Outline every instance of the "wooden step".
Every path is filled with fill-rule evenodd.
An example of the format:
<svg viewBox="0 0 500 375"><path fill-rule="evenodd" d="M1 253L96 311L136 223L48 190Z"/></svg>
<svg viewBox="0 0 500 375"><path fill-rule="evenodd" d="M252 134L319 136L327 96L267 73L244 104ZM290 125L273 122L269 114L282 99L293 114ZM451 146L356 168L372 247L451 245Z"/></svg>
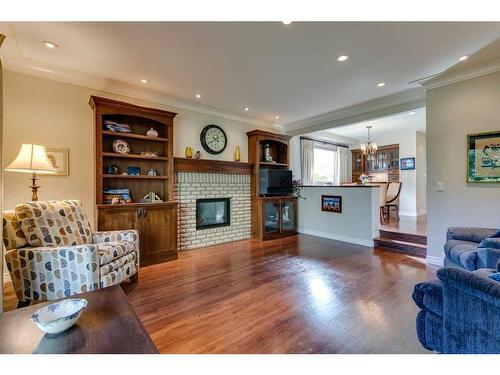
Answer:
<svg viewBox="0 0 500 375"><path fill-rule="evenodd" d="M395 240L400 241L413 243L425 245L427 244L427 236L425 235L406 233L385 230L379 229L381 239L382 238Z"/></svg>
<svg viewBox="0 0 500 375"><path fill-rule="evenodd" d="M375 247L406 253L415 256L422 257L426 257L427 249L426 245L410 242L395 240L387 238L378 237L374 239L374 243Z"/></svg>

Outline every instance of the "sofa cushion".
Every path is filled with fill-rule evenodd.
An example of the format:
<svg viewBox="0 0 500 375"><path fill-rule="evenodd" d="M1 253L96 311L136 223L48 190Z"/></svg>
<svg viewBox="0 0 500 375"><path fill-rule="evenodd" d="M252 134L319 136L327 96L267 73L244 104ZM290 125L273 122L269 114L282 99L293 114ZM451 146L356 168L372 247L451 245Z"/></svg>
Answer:
<svg viewBox="0 0 500 375"><path fill-rule="evenodd" d="M478 243L469 241L457 240L453 239L447 241L444 246L445 255L446 255L451 258L450 252L455 246L464 245L465 245L462 249L474 250L478 248Z"/></svg>
<svg viewBox="0 0 500 375"><path fill-rule="evenodd" d="M102 266L107 264L134 251L135 247L134 243L129 241L118 241L114 242L107 242L95 244L97 245L99 256L99 264Z"/></svg>
<svg viewBox="0 0 500 375"><path fill-rule="evenodd" d="M3 240L6 250L10 250L19 248L23 247L27 245L27 241L15 214L13 210L3 211Z"/></svg>
<svg viewBox="0 0 500 375"><path fill-rule="evenodd" d="M453 240L448 240L445 245L445 252L446 256L450 258L453 262L460 265L468 270L472 270L476 269L477 251L477 243L465 241Z"/></svg>
<svg viewBox="0 0 500 375"><path fill-rule="evenodd" d="M500 238L500 230L497 231L488 237L491 238Z"/></svg>
<svg viewBox="0 0 500 375"><path fill-rule="evenodd" d="M484 239L492 235L498 231L498 229L487 228L471 227L450 227L447 231L447 241L452 239L479 243Z"/></svg>
<svg viewBox="0 0 500 375"><path fill-rule="evenodd" d="M19 222L29 244L36 247L43 246L49 247L82 245L92 243L92 234L89 222L86 216L81 202L76 200L61 200L59 201L32 202L18 205L15 209L16 216Z"/></svg>
<svg viewBox="0 0 500 375"><path fill-rule="evenodd" d="M479 244L480 249L481 248L489 248L500 249L500 238L495 238L489 237L485 239Z"/></svg>
<svg viewBox="0 0 500 375"><path fill-rule="evenodd" d="M490 279L500 282L500 272L494 272L496 273L492 273L489 275L488 276Z"/></svg>

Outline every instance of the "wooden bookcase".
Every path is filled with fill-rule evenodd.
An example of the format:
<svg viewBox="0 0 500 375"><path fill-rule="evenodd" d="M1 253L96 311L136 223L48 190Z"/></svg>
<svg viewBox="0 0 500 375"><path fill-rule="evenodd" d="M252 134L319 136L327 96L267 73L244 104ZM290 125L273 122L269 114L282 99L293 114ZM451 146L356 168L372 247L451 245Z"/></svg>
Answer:
<svg viewBox="0 0 500 375"><path fill-rule="evenodd" d="M95 184L98 230L138 229L140 233L141 252L141 263L145 265L172 259L177 257L177 202L173 201L174 160L173 155L173 120L177 113L143 107L100 97L92 96L89 103L94 111L95 137ZM132 199L132 203L113 205L106 201L104 195L104 188L128 188ZM104 124L105 119L129 125L132 133L109 131ZM120 154L113 151L113 142L118 139L124 140L129 144L130 152L126 154ZM163 202L140 202L150 192L156 193ZM129 167L140 167L140 175L136 176L126 174ZM145 134L151 127L158 132L158 137L150 137ZM118 173L110 174L108 170L109 164L118 167ZM157 173L156 177L147 175L149 169L155 169ZM141 155L141 152L158 153L158 156Z"/></svg>
<svg viewBox="0 0 500 375"><path fill-rule="evenodd" d="M288 196L283 196L261 197L259 190L259 179L261 169L266 169L270 168L279 169L289 169L289 142L291 137L287 135L274 133L260 130L255 130L247 132L248 140L248 160L252 165L251 191L252 193L252 237L261 240L284 237L289 235L296 234L297 220L297 198ZM264 146L268 145L273 162L265 161Z"/></svg>

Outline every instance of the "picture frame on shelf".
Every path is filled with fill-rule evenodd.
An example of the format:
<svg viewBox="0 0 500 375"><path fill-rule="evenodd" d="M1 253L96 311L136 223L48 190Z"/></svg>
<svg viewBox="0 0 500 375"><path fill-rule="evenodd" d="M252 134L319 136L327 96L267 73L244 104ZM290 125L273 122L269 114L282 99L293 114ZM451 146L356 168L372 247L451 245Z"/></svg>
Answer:
<svg viewBox="0 0 500 375"><path fill-rule="evenodd" d="M322 195L321 198L321 210L326 212L341 213L342 213L342 196L334 195Z"/></svg>
<svg viewBox="0 0 500 375"><path fill-rule="evenodd" d="M401 158L400 166L401 166L400 170L415 170L416 165L415 161L415 157L411 157L409 158Z"/></svg>
<svg viewBox="0 0 500 375"><path fill-rule="evenodd" d="M500 183L500 130L487 132L475 133L467 135L467 160L466 183Z"/></svg>
<svg viewBox="0 0 500 375"><path fill-rule="evenodd" d="M47 148L46 150L49 161L56 170L56 174L48 174L43 176L69 176L69 148Z"/></svg>

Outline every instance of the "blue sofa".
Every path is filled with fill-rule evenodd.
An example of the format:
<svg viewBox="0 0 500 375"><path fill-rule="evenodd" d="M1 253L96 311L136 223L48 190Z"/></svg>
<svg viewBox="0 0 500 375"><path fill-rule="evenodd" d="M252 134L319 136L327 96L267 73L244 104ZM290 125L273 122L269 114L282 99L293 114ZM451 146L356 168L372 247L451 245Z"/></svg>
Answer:
<svg viewBox="0 0 500 375"><path fill-rule="evenodd" d="M452 266L462 268L471 271L483 268L496 268L496 264L500 259L500 236L500 230L496 229L469 227L450 227L447 232L447 241L444 246L445 257L444 266Z"/></svg>
<svg viewBox="0 0 500 375"><path fill-rule="evenodd" d="M413 299L421 310L417 316L417 335L420 342L425 348L443 353L500 353L500 262L498 269L480 269L471 272L457 267L448 267L442 268L437 272L438 280L421 283L416 285L413 294Z"/></svg>

